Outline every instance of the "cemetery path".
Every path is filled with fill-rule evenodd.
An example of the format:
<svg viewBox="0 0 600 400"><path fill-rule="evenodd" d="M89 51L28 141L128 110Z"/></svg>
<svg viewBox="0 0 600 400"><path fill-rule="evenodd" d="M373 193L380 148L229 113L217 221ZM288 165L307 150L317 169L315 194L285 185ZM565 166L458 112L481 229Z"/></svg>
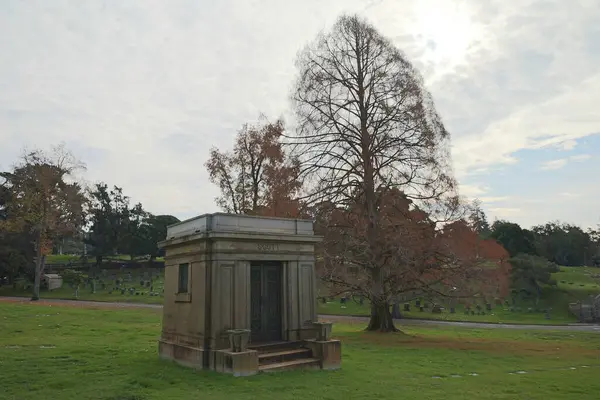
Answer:
<svg viewBox="0 0 600 400"><path fill-rule="evenodd" d="M600 325L586 324L554 325L535 325L513 324L504 324L469 322L463 322L432 320L408 319L395 320L399 327L406 326L449 326L462 327L476 329L510 329L533 330L549 330L572 331L600 333ZM132 303L116 302L85 301L79 300L43 299L33 303L29 298L20 297L0 297L0 302L23 303L52 306L68 306L95 309L99 309L129 308L131 309L140 308L163 309L161 304ZM368 317L360 316L324 315L319 315L320 319L333 322L360 323L364 323L368 322Z"/></svg>

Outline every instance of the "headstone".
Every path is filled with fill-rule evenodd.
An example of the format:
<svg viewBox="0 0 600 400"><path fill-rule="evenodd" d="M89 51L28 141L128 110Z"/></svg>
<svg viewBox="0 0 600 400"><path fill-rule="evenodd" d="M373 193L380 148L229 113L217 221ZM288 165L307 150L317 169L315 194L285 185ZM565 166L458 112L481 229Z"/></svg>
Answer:
<svg viewBox="0 0 600 400"><path fill-rule="evenodd" d="M453 314L456 312L455 307L451 306L450 309L450 313Z"/></svg>
<svg viewBox="0 0 600 400"><path fill-rule="evenodd" d="M359 303L361 306L364 305L364 296L360 296L359 301Z"/></svg>
<svg viewBox="0 0 600 400"><path fill-rule="evenodd" d="M399 309L399 304L398 302L394 302L392 306L392 318L396 319L400 319L401 318L400 307Z"/></svg>
<svg viewBox="0 0 600 400"><path fill-rule="evenodd" d="M492 304L490 303L486 303L486 310L488 311L492 311Z"/></svg>
<svg viewBox="0 0 600 400"><path fill-rule="evenodd" d="M404 310L405 312L409 312L410 310L410 303L405 303L404 306Z"/></svg>
<svg viewBox="0 0 600 400"><path fill-rule="evenodd" d="M421 302L420 300L416 300L415 302L415 306L417 307L421 307Z"/></svg>

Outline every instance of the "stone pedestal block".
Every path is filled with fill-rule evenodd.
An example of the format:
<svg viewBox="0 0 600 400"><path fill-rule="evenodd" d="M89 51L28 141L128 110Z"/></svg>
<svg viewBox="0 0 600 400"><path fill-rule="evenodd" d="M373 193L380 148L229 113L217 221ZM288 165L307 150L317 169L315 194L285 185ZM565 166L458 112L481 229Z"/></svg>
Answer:
<svg viewBox="0 0 600 400"><path fill-rule="evenodd" d="M321 364L321 368L327 370L335 370L341 368L341 342L338 340L320 341L314 340L306 341L307 347L311 349L313 357L319 359Z"/></svg>
<svg viewBox="0 0 600 400"><path fill-rule="evenodd" d="M231 374L237 377L254 375L258 373L258 352L254 350L249 350L241 352L233 352L229 350L220 350L215 352L215 370L218 372Z"/></svg>
<svg viewBox="0 0 600 400"><path fill-rule="evenodd" d="M160 358L174 361L185 366L199 369L203 369L203 349L199 348L191 347L167 341L163 340L159 340L159 354Z"/></svg>

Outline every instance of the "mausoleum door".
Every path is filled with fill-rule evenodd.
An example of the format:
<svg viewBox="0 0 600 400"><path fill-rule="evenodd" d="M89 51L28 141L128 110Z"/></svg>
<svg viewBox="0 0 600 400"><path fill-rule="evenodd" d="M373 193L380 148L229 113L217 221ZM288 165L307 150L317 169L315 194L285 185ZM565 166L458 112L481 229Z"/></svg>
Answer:
<svg viewBox="0 0 600 400"><path fill-rule="evenodd" d="M251 341L255 343L258 342L264 342L277 341L282 339L282 262L257 262L251 264Z"/></svg>

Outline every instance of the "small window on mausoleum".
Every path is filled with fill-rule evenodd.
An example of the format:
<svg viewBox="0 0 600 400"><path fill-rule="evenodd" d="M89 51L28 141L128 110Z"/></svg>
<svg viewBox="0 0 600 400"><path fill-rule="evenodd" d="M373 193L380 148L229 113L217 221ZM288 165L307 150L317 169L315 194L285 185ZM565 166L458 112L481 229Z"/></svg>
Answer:
<svg viewBox="0 0 600 400"><path fill-rule="evenodd" d="M188 262L183 264L179 264L178 271L179 276L178 283L178 293L188 293L189 283L189 266Z"/></svg>

